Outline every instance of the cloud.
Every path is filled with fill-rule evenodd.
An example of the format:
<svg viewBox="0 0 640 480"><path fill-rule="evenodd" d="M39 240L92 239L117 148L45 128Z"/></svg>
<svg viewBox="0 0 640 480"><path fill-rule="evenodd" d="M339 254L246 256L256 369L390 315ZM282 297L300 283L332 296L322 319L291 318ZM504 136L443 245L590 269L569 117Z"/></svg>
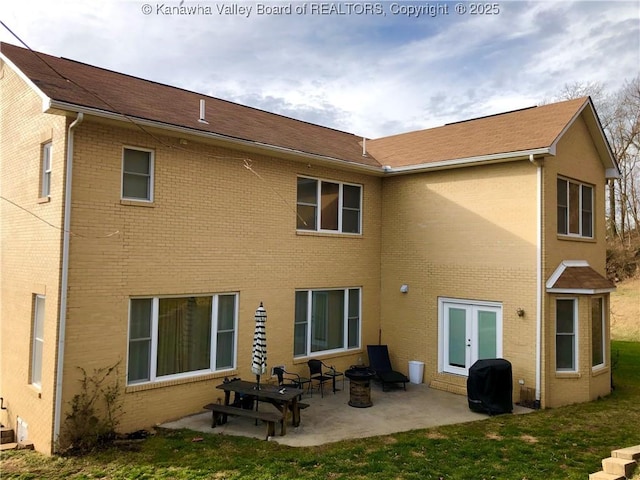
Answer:
<svg viewBox="0 0 640 480"><path fill-rule="evenodd" d="M389 2L384 2L385 15L250 15L209 15L183 16L141 13L144 1L80 2L67 1L35 4L28 0L4 6L3 19L34 49L199 92L360 135L376 137L529 106L553 96L565 83L597 81L614 90L639 73L640 33L637 18L637 2L503 1L498 15L445 15L413 17L390 13ZM187 1L184 5L219 5L223 2ZM0 39L16 43L6 32L0 32ZM154 9L159 3L148 2Z"/></svg>

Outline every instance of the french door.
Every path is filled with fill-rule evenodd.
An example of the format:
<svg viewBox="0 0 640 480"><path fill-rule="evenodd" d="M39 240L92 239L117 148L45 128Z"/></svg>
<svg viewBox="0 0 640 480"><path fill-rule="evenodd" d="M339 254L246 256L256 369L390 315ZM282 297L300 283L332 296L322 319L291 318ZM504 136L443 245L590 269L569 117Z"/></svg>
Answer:
<svg viewBox="0 0 640 480"><path fill-rule="evenodd" d="M466 376L471 365L480 359L497 358L502 358L502 308L500 304L489 302L478 302L448 299L440 299L439 304L440 330L440 363L442 371Z"/></svg>

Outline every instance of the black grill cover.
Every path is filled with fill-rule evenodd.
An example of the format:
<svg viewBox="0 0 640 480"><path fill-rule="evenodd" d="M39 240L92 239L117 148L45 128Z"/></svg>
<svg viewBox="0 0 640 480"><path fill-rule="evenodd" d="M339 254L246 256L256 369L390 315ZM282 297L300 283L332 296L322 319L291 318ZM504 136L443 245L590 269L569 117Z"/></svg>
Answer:
<svg viewBox="0 0 640 480"><path fill-rule="evenodd" d="M467 390L469 407L472 411L486 413L493 415L505 413L511 413L513 410L512 395L512 370L511 363L504 359L486 359L477 361L469 368L469 375L467 381Z"/></svg>

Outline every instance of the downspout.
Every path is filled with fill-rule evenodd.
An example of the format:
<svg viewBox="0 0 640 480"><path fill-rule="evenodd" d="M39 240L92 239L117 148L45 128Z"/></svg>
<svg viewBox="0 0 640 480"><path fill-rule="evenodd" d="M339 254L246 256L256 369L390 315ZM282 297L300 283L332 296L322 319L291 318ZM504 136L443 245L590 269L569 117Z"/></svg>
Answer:
<svg viewBox="0 0 640 480"><path fill-rule="evenodd" d="M73 129L83 121L84 113L78 112L77 117L68 127L66 159L65 187L64 204L63 239L62 260L60 290L60 302L56 375L54 413L54 445L60 435L62 402L62 386L64 362L64 355L66 328L66 320L67 302L70 232L72 179L74 143L74 133Z"/></svg>
<svg viewBox="0 0 640 480"><path fill-rule="evenodd" d="M530 162L537 167L537 183L536 202L537 206L536 219L536 313L536 349L535 404L536 408L540 408L541 395L542 357L542 348L541 344L542 336L542 246L543 242L542 233L542 171L543 165L542 160L535 160L533 154L529 154L529 158Z"/></svg>

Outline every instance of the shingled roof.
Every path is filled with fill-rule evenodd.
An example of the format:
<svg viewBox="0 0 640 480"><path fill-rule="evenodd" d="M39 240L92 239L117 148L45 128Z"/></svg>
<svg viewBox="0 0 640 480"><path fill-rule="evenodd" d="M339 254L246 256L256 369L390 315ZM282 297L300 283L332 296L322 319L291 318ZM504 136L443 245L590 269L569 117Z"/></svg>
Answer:
<svg viewBox="0 0 640 480"><path fill-rule="evenodd" d="M614 291L616 288L614 284L597 272L585 261L563 261L554 272L548 280L546 284L547 292L554 293L576 293L591 294L609 292Z"/></svg>
<svg viewBox="0 0 640 480"><path fill-rule="evenodd" d="M391 173L415 169L522 158L531 153L540 155L553 154L555 144L574 119L587 109L588 124L606 168L617 169L589 97L510 112L367 141L364 156L362 137L197 93L96 67L75 61L35 52L5 43L0 43L0 55L11 63L48 100L53 109L143 120L159 127L184 129L197 134L213 136L265 148L324 159ZM208 123L199 122L200 102L205 99L205 117Z"/></svg>
<svg viewBox="0 0 640 480"><path fill-rule="evenodd" d="M134 119L142 119L201 132L211 133L264 145L273 146L298 152L376 167L380 166L374 158L362 156L362 137L197 93L96 67L75 61L34 52L5 43L0 43L0 53L8 59L46 96L58 104L66 104L70 110L75 106L93 110L125 115ZM209 124L199 122L200 99L205 99L206 110L205 117Z"/></svg>

